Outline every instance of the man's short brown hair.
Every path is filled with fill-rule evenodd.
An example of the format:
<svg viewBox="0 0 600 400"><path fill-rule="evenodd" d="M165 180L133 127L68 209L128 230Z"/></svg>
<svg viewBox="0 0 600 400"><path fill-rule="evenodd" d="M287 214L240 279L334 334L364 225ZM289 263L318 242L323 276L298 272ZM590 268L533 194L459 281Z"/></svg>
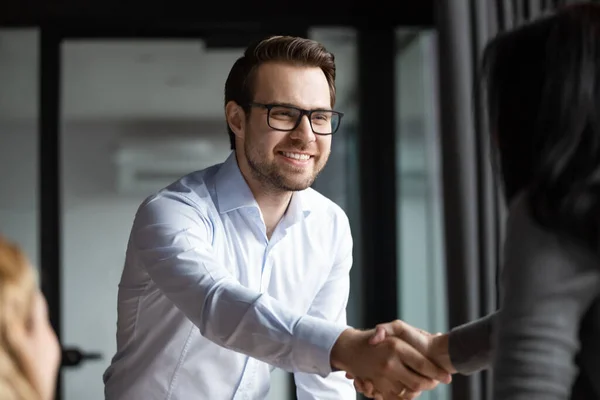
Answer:
<svg viewBox="0 0 600 400"><path fill-rule="evenodd" d="M248 47L242 56L234 64L228 76L225 86L225 106L229 101L234 101L248 113L250 109L249 105L253 100L255 89L255 83L256 71L261 64L268 62L283 62L299 66L320 67L327 80L330 91L330 103L333 108L336 96L335 81L336 69L334 55L326 50L324 46L316 41L300 37L284 36L271 36ZM231 149L235 149L235 135L228 125L228 132L230 139Z"/></svg>

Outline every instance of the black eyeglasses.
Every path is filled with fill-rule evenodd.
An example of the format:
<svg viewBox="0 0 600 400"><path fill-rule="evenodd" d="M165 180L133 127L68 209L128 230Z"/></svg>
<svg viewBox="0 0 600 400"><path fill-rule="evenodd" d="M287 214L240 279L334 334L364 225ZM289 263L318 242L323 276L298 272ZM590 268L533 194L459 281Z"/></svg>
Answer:
<svg viewBox="0 0 600 400"><path fill-rule="evenodd" d="M336 132L339 128L341 119L344 114L341 112L330 110L306 110L293 106L273 104L249 103L249 106L267 109L267 122L269 127L275 130L282 131L292 131L298 128L304 115L308 117L312 131L316 134L321 135L330 135Z"/></svg>

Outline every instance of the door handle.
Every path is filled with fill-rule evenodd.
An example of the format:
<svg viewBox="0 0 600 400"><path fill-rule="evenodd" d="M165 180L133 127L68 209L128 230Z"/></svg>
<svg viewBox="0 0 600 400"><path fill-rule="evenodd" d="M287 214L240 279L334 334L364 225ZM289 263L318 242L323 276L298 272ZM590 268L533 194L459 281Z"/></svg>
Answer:
<svg viewBox="0 0 600 400"><path fill-rule="evenodd" d="M62 355L61 366L66 367L73 367L80 366L81 363L88 361L97 361L103 359L103 354L96 352L84 352L80 349L75 347L62 348Z"/></svg>

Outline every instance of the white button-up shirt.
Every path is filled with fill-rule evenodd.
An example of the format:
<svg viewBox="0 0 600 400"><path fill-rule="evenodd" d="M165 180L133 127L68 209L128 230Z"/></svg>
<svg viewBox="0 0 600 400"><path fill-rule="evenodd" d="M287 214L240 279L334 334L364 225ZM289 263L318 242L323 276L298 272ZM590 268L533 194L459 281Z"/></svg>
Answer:
<svg viewBox="0 0 600 400"><path fill-rule="evenodd" d="M106 400L188 400L265 399L270 385L270 373L275 366L294 373L299 400L356 399L356 394L351 381L346 379L343 372L331 372L330 351L341 332L347 328L345 311L349 293L349 273L352 262L352 240L348 219L342 209L312 189L294 193L287 211L269 240L260 210L238 167L233 153L224 163L188 175L143 202L135 217L118 294L117 351L104 375Z"/></svg>

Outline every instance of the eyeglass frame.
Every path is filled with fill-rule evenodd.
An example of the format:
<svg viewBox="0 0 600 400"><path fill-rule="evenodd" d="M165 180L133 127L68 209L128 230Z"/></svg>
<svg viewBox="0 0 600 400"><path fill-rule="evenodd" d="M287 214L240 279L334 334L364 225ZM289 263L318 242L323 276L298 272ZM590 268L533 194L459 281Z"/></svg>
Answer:
<svg viewBox="0 0 600 400"><path fill-rule="evenodd" d="M274 103L267 104L254 102L250 102L247 106L252 107L267 109L267 124L270 128L278 131L289 132L297 129L301 122L305 114L308 118L311 129L314 134L322 136L327 136L332 135L338 131L341 124L342 117L345 116L343 112L327 109L320 109L308 110L288 104ZM271 110L276 107L284 107L296 110L300 112L297 121L293 128L288 129L274 128L270 123L270 116ZM315 132L312 122L311 115L316 112L329 112L337 114L339 117L337 128L330 133L321 133Z"/></svg>

